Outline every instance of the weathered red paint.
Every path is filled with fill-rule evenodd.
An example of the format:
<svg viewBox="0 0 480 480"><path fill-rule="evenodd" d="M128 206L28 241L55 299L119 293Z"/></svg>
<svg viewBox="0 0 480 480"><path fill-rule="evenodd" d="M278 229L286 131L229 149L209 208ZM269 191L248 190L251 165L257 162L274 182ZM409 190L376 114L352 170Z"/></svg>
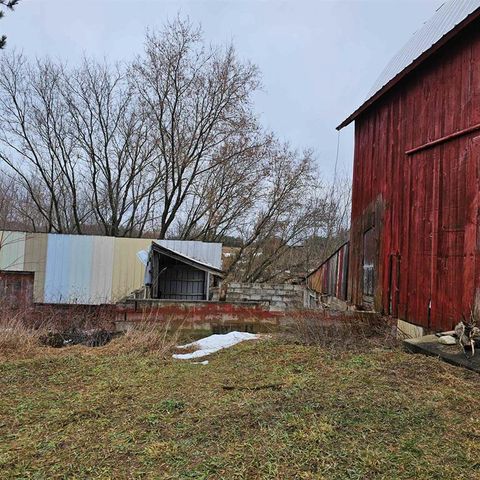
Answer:
<svg viewBox="0 0 480 480"><path fill-rule="evenodd" d="M200 324L214 322L260 322L276 324L285 316L285 312L278 312L270 311L259 304L239 304L223 302L145 302L140 301L129 304L117 306L117 311L116 320L130 322L150 320L182 322L186 325Z"/></svg>
<svg viewBox="0 0 480 480"><path fill-rule="evenodd" d="M368 229L374 228L378 256L375 263L374 300L375 309L434 330L450 329L471 308L480 285L479 187L480 183L480 136L477 127L480 121L480 20L477 20L404 78L389 92L375 102L355 120L355 154L352 199L352 218L349 275L349 298L354 303L360 305L364 302L362 279L363 236Z"/></svg>
<svg viewBox="0 0 480 480"><path fill-rule="evenodd" d="M35 304L26 306L19 312L15 312L16 317L20 316L33 326L46 325L56 328L69 328L80 325L92 327L115 328L122 328L122 323L141 322L156 322L160 324L170 324L187 328L206 327L223 324L234 325L258 324L266 327L273 326L278 326L284 322L286 312L272 311L260 304L250 303L206 302L156 301L137 301L129 303L110 305ZM1 313L9 313L6 309Z"/></svg>

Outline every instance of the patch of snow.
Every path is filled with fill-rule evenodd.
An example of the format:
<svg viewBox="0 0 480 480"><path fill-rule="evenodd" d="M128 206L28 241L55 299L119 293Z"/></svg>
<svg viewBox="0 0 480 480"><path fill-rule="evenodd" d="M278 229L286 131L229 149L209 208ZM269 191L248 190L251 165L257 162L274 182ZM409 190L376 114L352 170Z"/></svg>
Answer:
<svg viewBox="0 0 480 480"><path fill-rule="evenodd" d="M206 365L210 362L207 360L203 360L205 361L197 362L192 362L192 364L199 365Z"/></svg>
<svg viewBox="0 0 480 480"><path fill-rule="evenodd" d="M226 334L215 334L191 343L176 347L179 348L196 348L196 350L190 353L182 354L174 354L172 358L185 360L199 358L209 355L223 349L228 348L244 341L258 339L259 335L243 332L234 331Z"/></svg>

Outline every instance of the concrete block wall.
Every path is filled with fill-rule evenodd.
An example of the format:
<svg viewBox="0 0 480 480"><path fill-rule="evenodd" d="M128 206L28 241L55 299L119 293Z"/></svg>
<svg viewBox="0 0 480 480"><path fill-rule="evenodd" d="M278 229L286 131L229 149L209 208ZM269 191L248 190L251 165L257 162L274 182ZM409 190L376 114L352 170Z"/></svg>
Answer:
<svg viewBox="0 0 480 480"><path fill-rule="evenodd" d="M306 291L304 287L299 285L283 284L257 284L239 283L231 282L233 283L224 284L221 288L225 296L222 300L232 303L243 302L252 302L265 303L270 311L281 311L299 309L304 308ZM213 292L213 300L220 300L220 290L216 288Z"/></svg>

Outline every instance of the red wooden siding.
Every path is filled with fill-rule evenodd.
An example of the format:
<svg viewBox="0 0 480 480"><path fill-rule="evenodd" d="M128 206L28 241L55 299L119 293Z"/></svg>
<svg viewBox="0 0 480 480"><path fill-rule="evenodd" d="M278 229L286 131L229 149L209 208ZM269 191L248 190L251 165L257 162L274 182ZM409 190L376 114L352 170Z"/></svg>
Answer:
<svg viewBox="0 0 480 480"><path fill-rule="evenodd" d="M445 46L401 82L386 96L375 103L355 121L355 155L352 198L352 219L349 276L350 301L363 305L364 236L369 229L373 229L376 247L374 263L374 309L435 330L451 328L471 307L480 284L480 264L478 227L480 164L480 45L480 22L476 21L473 25Z"/></svg>

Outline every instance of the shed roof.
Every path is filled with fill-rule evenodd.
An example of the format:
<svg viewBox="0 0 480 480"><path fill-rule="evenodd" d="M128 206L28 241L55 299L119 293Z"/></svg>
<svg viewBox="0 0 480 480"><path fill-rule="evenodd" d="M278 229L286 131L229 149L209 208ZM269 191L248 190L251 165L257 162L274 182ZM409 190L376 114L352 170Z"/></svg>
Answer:
<svg viewBox="0 0 480 480"><path fill-rule="evenodd" d="M153 249L159 253L163 254L169 257L184 263L200 270L208 272L216 276L223 276L223 271L215 266L208 263L204 262L173 249L166 246L162 241L154 240L152 244Z"/></svg>
<svg viewBox="0 0 480 480"><path fill-rule="evenodd" d="M156 243L200 262L214 267L218 269L222 269L222 245L221 243L185 240L155 240Z"/></svg>
<svg viewBox="0 0 480 480"><path fill-rule="evenodd" d="M407 74L417 67L431 55L473 21L480 16L480 0L448 0L436 12L410 39L396 55L392 58L376 81L363 104L338 126L337 131L351 123L366 109L393 87Z"/></svg>

